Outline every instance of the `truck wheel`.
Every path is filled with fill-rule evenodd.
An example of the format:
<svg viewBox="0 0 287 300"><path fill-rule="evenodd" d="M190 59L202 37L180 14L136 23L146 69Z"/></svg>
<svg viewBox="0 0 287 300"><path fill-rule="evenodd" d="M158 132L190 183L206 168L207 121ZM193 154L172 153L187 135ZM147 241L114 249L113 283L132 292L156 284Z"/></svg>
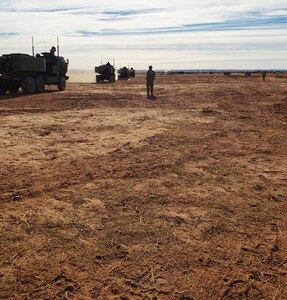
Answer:
<svg viewBox="0 0 287 300"><path fill-rule="evenodd" d="M5 95L7 91L7 88L3 87L0 87L0 95Z"/></svg>
<svg viewBox="0 0 287 300"><path fill-rule="evenodd" d="M6 94L7 90L7 88L4 83L1 77L0 80L0 95L2 95Z"/></svg>
<svg viewBox="0 0 287 300"><path fill-rule="evenodd" d="M29 76L26 77L22 80L21 87L24 93L26 94L30 94L34 93L36 88L36 84L34 78Z"/></svg>
<svg viewBox="0 0 287 300"><path fill-rule="evenodd" d="M14 86L9 88L8 87L8 92L11 94L17 94L19 90L19 86Z"/></svg>
<svg viewBox="0 0 287 300"><path fill-rule="evenodd" d="M44 92L45 90L45 80L43 76L40 76L36 78L36 91L40 93Z"/></svg>
<svg viewBox="0 0 287 300"><path fill-rule="evenodd" d="M66 79L63 77L62 76L59 80L58 85L58 90L60 91L64 91L66 87Z"/></svg>

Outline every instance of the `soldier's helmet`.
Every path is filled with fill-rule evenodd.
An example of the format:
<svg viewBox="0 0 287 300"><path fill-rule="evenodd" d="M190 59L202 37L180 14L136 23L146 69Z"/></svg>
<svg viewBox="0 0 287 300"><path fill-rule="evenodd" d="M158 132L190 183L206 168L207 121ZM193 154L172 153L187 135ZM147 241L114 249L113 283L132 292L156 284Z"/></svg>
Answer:
<svg viewBox="0 0 287 300"><path fill-rule="evenodd" d="M149 70L152 70L153 67L151 66L149 66Z"/></svg>

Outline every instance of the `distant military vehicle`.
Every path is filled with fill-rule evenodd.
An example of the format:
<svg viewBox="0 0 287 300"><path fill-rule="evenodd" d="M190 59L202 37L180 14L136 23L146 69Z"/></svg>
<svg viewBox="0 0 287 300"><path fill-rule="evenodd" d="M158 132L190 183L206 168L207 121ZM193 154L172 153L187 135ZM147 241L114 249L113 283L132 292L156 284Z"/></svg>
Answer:
<svg viewBox="0 0 287 300"><path fill-rule="evenodd" d="M111 83L111 82L115 82L115 69L113 65L112 65L108 62L109 63L96 67L95 68L95 73L99 74L97 75L96 76L96 82L99 83L107 81Z"/></svg>
<svg viewBox="0 0 287 300"><path fill-rule="evenodd" d="M127 67L122 67L122 68L118 70L118 75L119 73L118 79L123 80L128 80L130 78L135 78L135 70L132 68L128 69Z"/></svg>
<svg viewBox="0 0 287 300"><path fill-rule="evenodd" d="M39 54L35 57L27 54L16 53L3 55L0 58L0 95L4 95L7 91L11 94L18 93L20 87L25 94L31 94L36 92L40 93L45 91L45 85L57 85L59 91L64 91L66 87L66 81L70 77L66 76L68 66L68 62L63 57L55 56L53 51Z"/></svg>
<svg viewBox="0 0 287 300"><path fill-rule="evenodd" d="M119 69L118 72L118 79L121 80L128 80L130 77L130 71L127 67L123 67Z"/></svg>

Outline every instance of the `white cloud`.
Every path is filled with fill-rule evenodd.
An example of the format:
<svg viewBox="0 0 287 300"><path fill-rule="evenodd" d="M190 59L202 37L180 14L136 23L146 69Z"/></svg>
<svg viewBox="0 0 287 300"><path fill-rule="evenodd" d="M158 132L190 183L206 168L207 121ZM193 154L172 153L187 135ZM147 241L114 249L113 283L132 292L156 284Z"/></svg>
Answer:
<svg viewBox="0 0 287 300"><path fill-rule="evenodd" d="M287 68L287 57L285 49L287 39L286 35L287 23L287 5L286 0L264 0L239 0L235 3L227 0L204 0L200 2L196 0L182 0L177 2L169 0L156 0L150 1L144 0L124 1L120 0L98 1L77 0L65 1L52 0L48 1L0 0L0 53L22 52L31 53L31 36L34 35L36 41L47 41L53 45L56 40L56 35L60 35L62 55L70 58L70 68L92 68L100 61L101 57L108 59L116 58L119 65L129 64L139 68L144 68L152 62L157 68L247 68ZM37 49L39 52L49 48L50 44L40 44Z"/></svg>

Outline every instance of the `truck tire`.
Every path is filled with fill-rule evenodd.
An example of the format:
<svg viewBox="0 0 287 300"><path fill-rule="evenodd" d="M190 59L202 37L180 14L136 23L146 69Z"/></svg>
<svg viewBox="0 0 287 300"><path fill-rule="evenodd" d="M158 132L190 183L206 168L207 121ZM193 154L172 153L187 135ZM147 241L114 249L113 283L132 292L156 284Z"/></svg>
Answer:
<svg viewBox="0 0 287 300"><path fill-rule="evenodd" d="M9 87L8 90L9 93L12 94L17 94L19 90L19 86L12 86L14 87Z"/></svg>
<svg viewBox="0 0 287 300"><path fill-rule="evenodd" d="M64 91L66 87L66 79L64 77L60 77L59 79L58 86L58 90L60 91Z"/></svg>
<svg viewBox="0 0 287 300"><path fill-rule="evenodd" d="M40 76L36 78L36 92L41 93L45 91L45 80L43 76Z"/></svg>
<svg viewBox="0 0 287 300"><path fill-rule="evenodd" d="M4 83L1 77L0 80L0 95L2 95L6 94L7 90L7 88Z"/></svg>
<svg viewBox="0 0 287 300"><path fill-rule="evenodd" d="M5 95L7 91L7 89L3 87L0 87L0 95Z"/></svg>
<svg viewBox="0 0 287 300"><path fill-rule="evenodd" d="M24 93L27 94L32 94L34 93L36 88L36 84L34 78L29 76L26 77L22 80L21 87Z"/></svg>

